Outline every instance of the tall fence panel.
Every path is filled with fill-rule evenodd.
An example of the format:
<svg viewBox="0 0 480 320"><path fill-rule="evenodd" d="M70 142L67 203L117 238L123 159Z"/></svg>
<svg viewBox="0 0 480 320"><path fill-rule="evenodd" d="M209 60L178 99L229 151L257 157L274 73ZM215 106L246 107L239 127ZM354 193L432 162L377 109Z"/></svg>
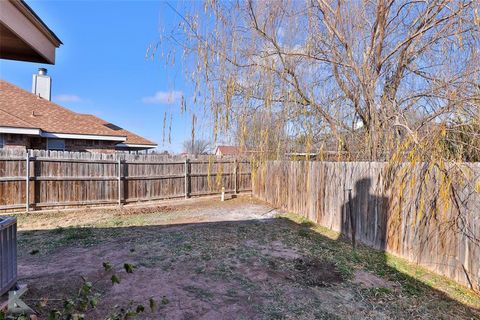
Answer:
<svg viewBox="0 0 480 320"><path fill-rule="evenodd" d="M0 210L3 208L11 208L24 206L26 193L25 186L26 188L26 162L25 158L18 155L0 155Z"/></svg>
<svg viewBox="0 0 480 320"><path fill-rule="evenodd" d="M388 166L386 163L364 162L322 162L268 161L257 169L253 177L253 192L255 196L283 209L300 214L319 224L349 236L352 232L350 217L353 217L356 239L372 247L392 253L422 265L433 271L446 276L477 291L480 285L480 195L474 186L480 186L480 164L463 164L461 169L465 176L465 183L455 186L455 200L445 202L445 188L452 188L452 181L446 181L440 170L434 170L426 164Z"/></svg>
<svg viewBox="0 0 480 320"><path fill-rule="evenodd" d="M212 157L188 160L178 157L168 157L161 155L105 154L32 150L27 154L20 152L0 151L0 210L34 210L45 208L110 204L123 204L135 202L217 194L224 188L227 193L251 191L250 163L243 161L219 159Z"/></svg>

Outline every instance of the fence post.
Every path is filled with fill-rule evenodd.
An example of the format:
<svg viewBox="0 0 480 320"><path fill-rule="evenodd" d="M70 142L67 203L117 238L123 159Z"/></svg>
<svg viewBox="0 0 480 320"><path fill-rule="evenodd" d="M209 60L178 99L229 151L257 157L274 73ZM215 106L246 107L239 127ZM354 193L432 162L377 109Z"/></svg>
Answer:
<svg viewBox="0 0 480 320"><path fill-rule="evenodd" d="M30 184L30 158L28 150L27 151L26 156L25 161L26 159L26 171L25 175L26 191L26 198L25 202L26 208L26 212L29 212L30 208L30 200L29 202L30 196L30 192L29 188Z"/></svg>
<svg viewBox="0 0 480 320"><path fill-rule="evenodd" d="M185 160L185 169L184 167L185 175L185 184L184 182L185 188L185 199L189 198L190 181L189 170L189 160L187 157Z"/></svg>
<svg viewBox="0 0 480 320"><path fill-rule="evenodd" d="M122 177L121 170L121 159L118 159L117 165L118 175L118 205L121 206L122 204L121 184Z"/></svg>
<svg viewBox="0 0 480 320"><path fill-rule="evenodd" d="M237 194L238 192L238 185L237 170L238 166L237 159L235 159L234 162L234 169L233 173L234 183L234 194Z"/></svg>
<svg viewBox="0 0 480 320"><path fill-rule="evenodd" d="M30 191L29 201L30 205L34 205L32 210L36 210L36 184L37 166L38 162L36 161L36 157L33 152L30 152L30 156L29 160L30 164L30 178L29 180L34 182L30 182L31 188L28 189L32 191L31 193Z"/></svg>

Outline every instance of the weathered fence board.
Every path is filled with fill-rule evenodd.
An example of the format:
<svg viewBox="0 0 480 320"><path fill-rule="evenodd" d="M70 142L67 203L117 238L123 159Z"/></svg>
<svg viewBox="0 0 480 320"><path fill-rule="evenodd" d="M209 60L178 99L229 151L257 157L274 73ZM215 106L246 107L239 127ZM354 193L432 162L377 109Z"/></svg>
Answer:
<svg viewBox="0 0 480 320"><path fill-rule="evenodd" d="M350 211L354 216L356 239L372 247L386 251L420 264L431 270L477 290L480 286L480 195L473 186L480 181L480 164L466 164L461 166L471 183L456 186L458 201L457 206L441 200L442 194L450 185L446 184L438 170L428 171L427 164L389 166L385 163L357 162L321 162L269 161L257 169L253 177L253 194L260 198L286 210L300 214L315 222L346 235L351 236ZM398 182L392 183L392 177Z"/></svg>
<svg viewBox="0 0 480 320"><path fill-rule="evenodd" d="M213 158L189 160L187 173L184 159L167 157L160 155L103 154L30 150L28 156L24 153L0 151L0 210L15 209L34 209L64 206L76 206L110 204L119 204L143 201L167 199L220 193L223 186L227 192L236 192L251 191L250 163L244 161L224 160Z"/></svg>

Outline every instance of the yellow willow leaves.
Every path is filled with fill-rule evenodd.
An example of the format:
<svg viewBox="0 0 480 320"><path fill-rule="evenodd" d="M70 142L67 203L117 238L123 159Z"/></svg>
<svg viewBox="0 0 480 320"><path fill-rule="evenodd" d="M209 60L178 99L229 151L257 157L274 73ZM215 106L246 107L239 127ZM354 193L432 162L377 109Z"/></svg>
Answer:
<svg viewBox="0 0 480 320"><path fill-rule="evenodd" d="M171 114L170 117L169 129L168 140L169 144L171 144L172 140L171 138L172 128L173 114Z"/></svg>
<svg viewBox="0 0 480 320"><path fill-rule="evenodd" d="M421 159L421 157L418 151L417 145L413 143L415 142L413 137L409 137L405 142L401 144L399 150L402 153L398 153L397 155L401 160L402 154L400 154L405 152L410 148L411 148L409 152L407 154L407 159L411 164L413 168Z"/></svg>
<svg viewBox="0 0 480 320"><path fill-rule="evenodd" d="M310 168L313 163L308 161L307 161L304 163L306 167L306 188L305 190L308 194L310 191L310 175L311 171Z"/></svg>
<svg viewBox="0 0 480 320"><path fill-rule="evenodd" d="M409 195L412 199L413 197L417 191L416 186L417 179L416 177L416 173L414 172L412 172L409 182L410 187L409 190ZM412 168L413 169L414 169L413 165Z"/></svg>
<svg viewBox="0 0 480 320"><path fill-rule="evenodd" d="M447 133L446 129L446 125L444 124L442 124L441 127L440 134L442 138L446 137Z"/></svg>
<svg viewBox="0 0 480 320"><path fill-rule="evenodd" d="M261 131L261 145L260 147L261 151L265 152L269 152L268 147L269 131L268 128L262 128Z"/></svg>
<svg viewBox="0 0 480 320"><path fill-rule="evenodd" d="M246 117L243 113L240 117L240 125L241 131L240 135L241 143L242 146L246 144L247 138L247 130Z"/></svg>
<svg viewBox="0 0 480 320"><path fill-rule="evenodd" d="M394 175L394 179L391 188L392 191L396 190L396 194L392 194L392 198L397 198L397 203L396 210L392 209L397 214L391 215L398 218L394 221L401 221L402 215L402 205L405 191L407 187L407 182L411 182L406 178L410 169L409 165L402 165L399 169ZM393 167L389 169L387 169L388 171L393 170Z"/></svg>
<svg viewBox="0 0 480 320"><path fill-rule="evenodd" d="M167 112L165 112L164 114L163 125L162 140L163 146L165 143L166 130L167 116Z"/></svg>
<svg viewBox="0 0 480 320"><path fill-rule="evenodd" d="M312 138L310 133L307 133L305 144L306 158L307 161L310 161L310 154L312 143Z"/></svg>
<svg viewBox="0 0 480 320"><path fill-rule="evenodd" d="M342 156L343 142L341 138L338 139L337 150L337 161L341 162L340 161L342 160Z"/></svg>
<svg viewBox="0 0 480 320"><path fill-rule="evenodd" d="M229 115L230 113L228 109L227 109L225 113L225 116L224 121L225 125L224 129L227 130L229 129Z"/></svg>
<svg viewBox="0 0 480 320"><path fill-rule="evenodd" d="M281 147L282 145L280 140L279 139L276 147L276 159L280 159L282 155L281 154Z"/></svg>
<svg viewBox="0 0 480 320"><path fill-rule="evenodd" d="M251 173L252 185L254 185L256 184L256 180L258 167L257 162L255 158L252 153L252 155L250 157Z"/></svg>
<svg viewBox="0 0 480 320"><path fill-rule="evenodd" d="M229 120L230 116L229 115L232 108L232 100L235 93L235 80L231 75L227 81L226 89L224 94L225 106L225 115L224 122L225 129L226 131L229 127Z"/></svg>
<svg viewBox="0 0 480 320"><path fill-rule="evenodd" d="M204 70L208 70L209 63L208 54L209 50L204 50L203 58ZM204 47L208 49L208 40L205 40L205 42ZM206 80L207 82L208 80L208 72L205 72Z"/></svg>
<svg viewBox="0 0 480 320"><path fill-rule="evenodd" d="M207 181L208 189L211 190L211 173L213 162L213 155L210 155L208 158L207 178Z"/></svg>
<svg viewBox="0 0 480 320"><path fill-rule="evenodd" d="M475 191L478 193L480 193L480 179L478 179L475 186Z"/></svg>
<svg viewBox="0 0 480 320"><path fill-rule="evenodd" d="M424 182L422 182L420 187L420 191L419 196L420 198L418 203L416 207L416 210L413 221L412 220L412 225L415 225L417 222L422 220L425 208L425 186Z"/></svg>
<svg viewBox="0 0 480 320"><path fill-rule="evenodd" d="M195 128L196 118L195 114L192 114L192 124L191 135L192 147L193 147L195 140ZM194 151L193 149L192 151Z"/></svg>
<svg viewBox="0 0 480 320"><path fill-rule="evenodd" d="M181 113L183 114L186 110L187 106L186 105L186 101L184 96L182 94L181 99Z"/></svg>
<svg viewBox="0 0 480 320"><path fill-rule="evenodd" d="M390 158L388 162L390 167L396 164L397 164L401 163L405 156L405 153L407 153L407 159L413 167L413 165L419 160L416 147L417 146L412 143L414 142L412 137L408 136L396 149L395 151Z"/></svg>
<svg viewBox="0 0 480 320"><path fill-rule="evenodd" d="M216 180L217 188L220 188L222 184L223 168L223 163L219 162L221 163L217 163L217 171Z"/></svg>
<svg viewBox="0 0 480 320"><path fill-rule="evenodd" d="M442 213L442 217L445 219L447 213L450 207L450 201L451 203L450 195L450 191L452 182L450 178L442 171L443 172L440 172L439 195L440 202L438 206Z"/></svg>
<svg viewBox="0 0 480 320"><path fill-rule="evenodd" d="M219 117L218 112L218 107L217 109L214 105L213 110L213 123L214 121L213 128L213 135L214 141L215 143L218 135L218 127L219 129L218 120L219 120L218 117Z"/></svg>

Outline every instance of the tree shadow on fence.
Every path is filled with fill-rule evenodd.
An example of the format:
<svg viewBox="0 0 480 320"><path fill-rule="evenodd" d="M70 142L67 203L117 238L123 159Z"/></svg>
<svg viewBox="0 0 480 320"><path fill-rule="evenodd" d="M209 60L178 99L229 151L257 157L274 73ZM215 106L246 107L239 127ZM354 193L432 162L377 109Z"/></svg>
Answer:
<svg viewBox="0 0 480 320"><path fill-rule="evenodd" d="M428 227L428 223L421 221L415 227L415 218L409 223L401 220L412 218L404 215L398 220L389 221L389 214L393 211L389 207L391 199L371 193L372 182L370 178L356 180L354 190L346 189L345 202L341 208L342 215L341 220L341 232L340 237L346 242L350 243L354 256L359 243L363 244L376 249L374 256L376 261L370 264L378 274L389 274L395 281L399 281L408 292L420 295L433 284L437 285L440 279L445 282L440 287L445 292L456 298L463 299L462 294L456 294L455 286L461 287L452 280L435 274L433 280L426 270L422 268L386 253L387 249L393 245L398 246L403 254L414 260L415 254L423 255L417 260L428 261L435 258L435 254L449 255L444 243L436 244L434 240L438 238L435 233L439 229ZM468 290L473 298L474 304L478 310L480 299L478 293ZM413 234L424 238L421 243L416 243L410 238ZM434 223L438 228L445 227L435 219ZM435 245L440 246L445 252L434 250ZM410 274L418 275L417 279L408 275ZM417 245L414 251L411 247L412 246ZM448 263L443 258L442 263ZM424 252L429 249L434 251ZM421 278L423 282L416 280ZM402 246L402 242L407 243Z"/></svg>
<svg viewBox="0 0 480 320"><path fill-rule="evenodd" d="M65 297L75 293L80 276L95 277L105 260L114 264L131 263L137 267L131 281L126 278L118 288L109 289L107 282L100 283L101 288L109 293L98 309L88 314L97 318L104 315L113 305L144 301L152 297L166 302L157 312L160 316L236 318L240 317L253 318L324 318L333 317L348 318L353 316L368 317L373 313L378 316L398 318L453 316L466 319L480 316L478 310L461 303L392 267L385 254L358 244L355 253L351 249L349 241L329 237L327 232L320 227L292 216L287 218L220 222L206 222L170 225L122 226L122 220L118 219L118 227L57 228L52 230L19 231L19 280L28 284L31 289L28 302L35 303L36 299ZM385 280L386 286L364 286L354 280L358 269ZM323 273L339 272L343 283L314 283L310 279ZM358 201L353 196L352 205ZM327 265L336 270L327 270ZM338 305L345 305L339 310Z"/></svg>
<svg viewBox="0 0 480 320"><path fill-rule="evenodd" d="M349 189L345 190L347 202L342 207L342 214L341 233L346 236L350 236L354 248L357 242L361 242L369 245L377 249L382 250L386 250L387 226L388 198L370 193L372 183L370 178L364 178L355 182L354 190Z"/></svg>

